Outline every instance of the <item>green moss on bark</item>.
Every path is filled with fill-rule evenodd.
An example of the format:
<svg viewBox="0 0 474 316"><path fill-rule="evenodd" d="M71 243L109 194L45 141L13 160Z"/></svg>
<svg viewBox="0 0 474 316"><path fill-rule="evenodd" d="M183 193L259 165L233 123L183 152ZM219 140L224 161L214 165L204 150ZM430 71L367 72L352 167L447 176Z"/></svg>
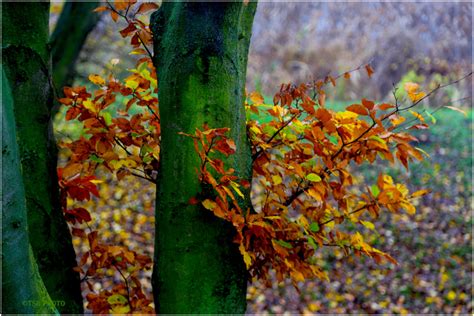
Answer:
<svg viewBox="0 0 474 316"><path fill-rule="evenodd" d="M1 109L2 123L2 245L1 259L2 263L2 312L10 314L22 314L57 313L40 276L28 239L26 205L25 193L20 169L21 167L18 147L16 139L15 121L13 111L13 103L11 91L2 68L2 105Z"/></svg>
<svg viewBox="0 0 474 316"><path fill-rule="evenodd" d="M246 6L241 3L165 3L153 15L151 24L154 35L155 63L158 73L162 137L161 150L161 162L157 193L155 260L153 280L155 304L159 313L244 313L246 308L247 271L236 244L232 242L235 232L232 226L201 207L187 204L191 197L204 194L196 174L199 161L191 139L178 134L179 132L192 133L206 123L212 128L231 127L230 136L237 145L237 153L223 160L227 167L232 167L241 178L251 179L251 155L246 133L245 112L243 104L248 49L256 3L251 3ZM249 206L249 192L245 192L246 198L241 204L244 209Z"/></svg>
<svg viewBox="0 0 474 316"><path fill-rule="evenodd" d="M58 306L61 313L79 313L83 312L79 275L72 269L77 265L69 231L60 207L58 183L56 173L57 151L52 131L50 110L53 103L51 86L48 42L49 3L15 3L9 2L2 5L2 22L3 30L2 53L2 64L9 84L12 90L12 97L22 173L26 196L29 237L41 276L53 301L63 301L65 306Z"/></svg>

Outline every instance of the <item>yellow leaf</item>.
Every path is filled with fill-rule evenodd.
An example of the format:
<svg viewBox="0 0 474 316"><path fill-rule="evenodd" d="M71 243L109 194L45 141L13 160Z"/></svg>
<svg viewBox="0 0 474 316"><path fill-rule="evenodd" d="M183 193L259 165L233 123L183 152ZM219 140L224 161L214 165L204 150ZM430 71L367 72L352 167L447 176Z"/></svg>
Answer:
<svg viewBox="0 0 474 316"><path fill-rule="evenodd" d="M92 75L88 75L90 76L88 77L91 82L98 85L103 85L105 84L105 80L100 76L96 74L90 74Z"/></svg>
<svg viewBox="0 0 474 316"><path fill-rule="evenodd" d="M207 199L203 201L202 204L205 208L212 211L217 205L215 202L209 199Z"/></svg>
<svg viewBox="0 0 474 316"><path fill-rule="evenodd" d="M132 80L128 80L127 82L126 80L125 86L133 90L137 88L139 84L137 81Z"/></svg>
<svg viewBox="0 0 474 316"><path fill-rule="evenodd" d="M250 268L252 261L252 260L248 252L246 252L244 247L243 244L240 244L239 249L242 255L247 268L248 269Z"/></svg>
<svg viewBox="0 0 474 316"><path fill-rule="evenodd" d="M405 83L404 88L412 102L416 102L426 96L427 95L423 92L419 92L419 85L415 83L410 82L406 82L408 83Z"/></svg>
<svg viewBox="0 0 474 316"><path fill-rule="evenodd" d="M419 92L415 93L409 93L408 95L412 102L417 102L426 96L426 93L422 92Z"/></svg>
<svg viewBox="0 0 474 316"><path fill-rule="evenodd" d="M416 209L412 204L403 202L403 203L399 204L407 211L408 214L412 215L416 213Z"/></svg>
<svg viewBox="0 0 474 316"><path fill-rule="evenodd" d="M413 93L415 93L419 88L419 84L411 82L408 82L404 84L404 88L405 90L408 94Z"/></svg>
<svg viewBox="0 0 474 316"><path fill-rule="evenodd" d="M95 106L92 102L91 100L87 100L83 102L83 106L90 111L94 113L97 113L97 110Z"/></svg>
<svg viewBox="0 0 474 316"><path fill-rule="evenodd" d="M405 118L401 116L396 116L392 118L390 118L390 120L393 126L396 126L404 122L405 120Z"/></svg>
<svg viewBox="0 0 474 316"><path fill-rule="evenodd" d="M282 183L282 178L278 175L274 175L273 177L272 175L272 180L274 184L274 185L278 185Z"/></svg>
<svg viewBox="0 0 474 316"><path fill-rule="evenodd" d="M452 291L449 291L446 297L447 299L451 301L455 299L457 295L456 294L455 292L451 290Z"/></svg>
<svg viewBox="0 0 474 316"><path fill-rule="evenodd" d="M359 222L367 228L371 230L375 230L375 226L372 222L366 221L361 221Z"/></svg>
<svg viewBox="0 0 474 316"><path fill-rule="evenodd" d="M422 190L420 190L413 193L412 194L411 196L414 197L419 197L427 194L431 191L424 189Z"/></svg>
<svg viewBox="0 0 474 316"><path fill-rule="evenodd" d="M423 116L418 113L414 111L411 111L410 109L410 113L418 119L423 122L424 122L424 120Z"/></svg>
<svg viewBox="0 0 474 316"><path fill-rule="evenodd" d="M254 105L258 105L263 104L264 100L264 99L261 94L255 91L251 93L250 94L250 100L252 101Z"/></svg>
<svg viewBox="0 0 474 316"><path fill-rule="evenodd" d="M290 272L290 274L293 280L297 281L297 282L299 281L304 282L305 280L304 275L300 272L298 270L294 270Z"/></svg>
<svg viewBox="0 0 474 316"><path fill-rule="evenodd" d="M232 181L230 181L230 184L234 190L240 197L244 198L244 196L242 192L240 191L239 186L236 182Z"/></svg>
<svg viewBox="0 0 474 316"><path fill-rule="evenodd" d="M118 305L110 309L110 313L113 314L126 314L130 312L130 308L129 305L122 306Z"/></svg>

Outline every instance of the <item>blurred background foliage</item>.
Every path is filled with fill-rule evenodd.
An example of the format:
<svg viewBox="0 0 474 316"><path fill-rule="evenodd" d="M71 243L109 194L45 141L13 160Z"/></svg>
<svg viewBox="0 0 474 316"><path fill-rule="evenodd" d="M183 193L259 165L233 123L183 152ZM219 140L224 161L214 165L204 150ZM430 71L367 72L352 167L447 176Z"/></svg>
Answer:
<svg viewBox="0 0 474 316"><path fill-rule="evenodd" d="M318 253L318 259L331 276L331 282L311 281L301 283L298 291L289 283L274 283L271 289L253 281L248 290L248 313L448 313L461 314L472 313L472 128L472 79L441 90L423 104L419 112L433 112L432 129L416 131L421 143L417 145L431 155L425 161L413 164L409 173L398 165L354 166L354 172L375 179L381 169L410 186L411 190L430 188L432 193L420 200L417 214L413 217L383 214L376 224L375 231L365 237L382 250L391 253L400 263L378 266L369 259L347 257L336 249L326 249ZM404 82L418 82L426 92L440 84L450 82L472 70L472 3L453 2L437 3L329 3L325 2L289 3L260 2L256 13L248 65L247 91L259 90L270 101L280 84L305 82L344 72L371 61L376 73L369 79L365 72L354 72L349 80L342 80L327 92L327 106L340 109L362 98L393 101L394 86L402 87ZM104 242L127 246L151 256L153 251L154 205L154 186L133 176L118 180L105 173L97 176L104 180L100 185L101 198L89 201L86 208L93 210L94 224ZM88 37L75 68L74 84L88 86L88 74L106 75L111 72L120 78L128 76L126 69L133 68L135 56L129 54L129 45L117 32L127 25L112 22L109 15L103 15ZM82 133L78 125L64 120L64 111L59 111L55 123L58 143L78 138ZM120 280L111 270L105 278L93 280L95 291ZM51 31L53 29L63 6L62 2L54 2L51 8ZM88 248L80 238L74 236L74 244L79 258ZM142 281L149 293L151 272L143 271ZM439 106L453 106L462 109L466 115ZM69 152L61 151L60 163L66 160ZM395 94L399 98L404 98L400 88ZM257 186L252 194L259 195ZM118 99L116 109L122 105Z"/></svg>

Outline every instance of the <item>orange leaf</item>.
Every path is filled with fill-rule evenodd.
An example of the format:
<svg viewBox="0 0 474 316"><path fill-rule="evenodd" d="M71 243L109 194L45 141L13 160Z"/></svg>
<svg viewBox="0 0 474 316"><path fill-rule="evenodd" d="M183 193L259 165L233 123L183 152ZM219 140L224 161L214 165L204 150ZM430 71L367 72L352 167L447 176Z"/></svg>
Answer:
<svg viewBox="0 0 474 316"><path fill-rule="evenodd" d="M157 9L160 7L155 3L153 3L147 2L149 3L144 3L140 5L139 9L138 9L136 14L141 14L150 10Z"/></svg>
<svg viewBox="0 0 474 316"><path fill-rule="evenodd" d="M325 103L326 96L324 91L320 91L318 94L318 102L321 107L324 107Z"/></svg>
<svg viewBox="0 0 474 316"><path fill-rule="evenodd" d="M114 1L115 7L118 10L124 10L128 8L129 4L127 2L121 1Z"/></svg>
<svg viewBox="0 0 474 316"><path fill-rule="evenodd" d="M264 99L261 94L255 91L251 93L250 94L250 99L255 105L259 105L264 103Z"/></svg>
<svg viewBox="0 0 474 316"><path fill-rule="evenodd" d="M381 110L387 110L391 108L394 108L395 106L391 104L384 103L379 105L378 104L378 108Z"/></svg>
<svg viewBox="0 0 474 316"><path fill-rule="evenodd" d="M99 85L103 85L105 84L105 80L100 76L96 74L92 74L87 78L93 83Z"/></svg>
<svg viewBox="0 0 474 316"><path fill-rule="evenodd" d="M367 108L362 105L358 104L353 104L346 108L348 111L362 115L368 115L368 111Z"/></svg>
<svg viewBox="0 0 474 316"><path fill-rule="evenodd" d="M368 65L365 65L365 68L369 77L370 78L374 72L374 71L370 64L366 64Z"/></svg>
<svg viewBox="0 0 474 316"><path fill-rule="evenodd" d="M119 16L116 12L111 10L110 13L111 17L114 22L117 22Z"/></svg>
<svg viewBox="0 0 474 316"><path fill-rule="evenodd" d="M345 73L344 74L344 78L346 79L350 79L350 74L351 73L347 72Z"/></svg>
<svg viewBox="0 0 474 316"><path fill-rule="evenodd" d="M109 10L109 8L105 6L101 6L97 7L97 8L92 11L94 12L100 12L104 11Z"/></svg>

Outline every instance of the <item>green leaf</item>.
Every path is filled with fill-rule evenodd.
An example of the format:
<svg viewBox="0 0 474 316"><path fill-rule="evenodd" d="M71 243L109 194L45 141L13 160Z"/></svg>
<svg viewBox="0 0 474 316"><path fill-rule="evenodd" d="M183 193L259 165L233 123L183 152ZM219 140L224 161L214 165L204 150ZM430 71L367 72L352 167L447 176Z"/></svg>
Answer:
<svg viewBox="0 0 474 316"><path fill-rule="evenodd" d="M91 160L94 162L99 163L101 163L105 160L101 158L93 154L94 155L90 155L89 158Z"/></svg>
<svg viewBox="0 0 474 316"><path fill-rule="evenodd" d="M281 246L289 249L291 249L294 247L291 244L285 241L281 240L275 240L276 243Z"/></svg>
<svg viewBox="0 0 474 316"><path fill-rule="evenodd" d="M107 298L107 302L111 305L120 304L126 304L128 303L127 298L126 298L122 295L118 294L114 294Z"/></svg>
<svg viewBox="0 0 474 316"><path fill-rule="evenodd" d="M307 180L314 182L320 182L322 180L320 176L314 173L311 173L306 176Z"/></svg>
<svg viewBox="0 0 474 316"><path fill-rule="evenodd" d="M309 227L312 232L318 232L320 229L320 227L318 223L314 222L312 223L311 223Z"/></svg>
<svg viewBox="0 0 474 316"><path fill-rule="evenodd" d="M375 185L375 184L371 186L371 190L373 195L375 196L373 197L377 197L379 195L380 191L377 185Z"/></svg>
<svg viewBox="0 0 474 316"><path fill-rule="evenodd" d="M368 138L379 142L383 144L386 144L386 142L381 138L378 136L374 135Z"/></svg>
<svg viewBox="0 0 474 316"><path fill-rule="evenodd" d="M109 125L113 124L112 123L112 117L110 113L108 112L103 112L102 115L106 124Z"/></svg>
<svg viewBox="0 0 474 316"><path fill-rule="evenodd" d="M317 250L318 246L313 237L309 236L308 237L308 242L311 247L316 250Z"/></svg>
<svg viewBox="0 0 474 316"><path fill-rule="evenodd" d="M332 144L337 145L338 145L338 138L336 136L332 135L326 134L326 137Z"/></svg>
<svg viewBox="0 0 474 316"><path fill-rule="evenodd" d="M427 115L431 120L433 124L436 124L437 120L431 113L427 112L426 113Z"/></svg>

